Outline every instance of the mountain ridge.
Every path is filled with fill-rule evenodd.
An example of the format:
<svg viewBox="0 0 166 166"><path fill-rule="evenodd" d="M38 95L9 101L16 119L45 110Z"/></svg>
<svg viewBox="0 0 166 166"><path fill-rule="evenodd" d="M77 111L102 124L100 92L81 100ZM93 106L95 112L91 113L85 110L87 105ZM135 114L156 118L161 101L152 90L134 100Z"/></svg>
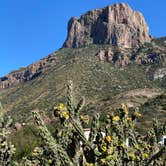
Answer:
<svg viewBox="0 0 166 166"><path fill-rule="evenodd" d="M143 65L149 65L156 64L160 65L164 64L166 59L165 56L165 46L160 46L161 44L160 39L161 38L157 39L154 39L153 42L148 44L150 46L143 45L139 47L137 47L133 49L124 49L115 47L115 49L114 49L109 45L108 45L103 49L98 50L96 54L94 55L99 61L103 61L113 63L115 66L120 67L124 67L128 65L133 63ZM55 65L58 59L58 58L54 56L58 51L55 52L38 61L28 66L12 72L7 75L0 77L0 90L10 88L17 85L18 84L33 80L41 74L42 74L45 69L46 71L48 67L49 68L53 65ZM166 74L165 73L165 69L164 67L162 68L157 71L156 69L156 75L154 74L155 76L152 76L158 78L158 75L161 75L163 78ZM165 41L163 36L161 39L163 42L161 43L165 43L166 39ZM154 43L156 42L160 44L159 45ZM148 51L148 49L150 50L152 51Z"/></svg>
<svg viewBox="0 0 166 166"><path fill-rule="evenodd" d="M129 93L130 90L132 92L138 89L144 89L149 88L148 93L155 91L160 93L157 95L165 94L165 85L164 81L165 77L155 80L151 78L151 74L153 74L155 70L161 67L157 64L149 65L143 65L132 63L124 67L118 67L114 64L109 62L105 62L99 61L95 55L101 50L106 50L110 47L107 45L93 45L88 47L75 49L68 48L64 48L53 54L57 60L55 64L54 62L51 67L44 71L37 77L29 81L20 83L10 88L4 89L0 91L0 99L6 110L12 116L15 121L27 121L31 116L30 111L37 108L42 111L49 114L49 110L58 102L65 102L66 86L68 80L73 80L75 87L75 92L77 96L84 95L87 100L87 104L84 111L91 113L92 110L101 111L101 106L105 103L109 103L108 107L104 108L103 113L107 110L111 111L112 106L118 107L121 102L135 103L139 103L140 107L146 100L151 99L147 96L145 101L144 95L136 96L132 96L129 98L123 94ZM118 94L122 97L115 98Z"/></svg>

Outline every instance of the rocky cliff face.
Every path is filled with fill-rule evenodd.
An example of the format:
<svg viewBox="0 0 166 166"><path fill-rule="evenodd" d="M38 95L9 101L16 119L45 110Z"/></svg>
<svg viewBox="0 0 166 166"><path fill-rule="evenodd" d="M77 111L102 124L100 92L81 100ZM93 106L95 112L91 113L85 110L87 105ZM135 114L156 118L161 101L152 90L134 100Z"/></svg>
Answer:
<svg viewBox="0 0 166 166"><path fill-rule="evenodd" d="M0 78L0 90L3 89L9 88L13 86L18 84L19 83L29 81L37 77L38 76L51 65L56 62L56 58L52 55L50 55L33 64L26 67L27 68L20 69L20 71L15 71L10 73L6 76Z"/></svg>
<svg viewBox="0 0 166 166"><path fill-rule="evenodd" d="M64 47L75 48L85 46L91 44L109 44L115 46L126 48L131 48L136 46L145 42L148 42L152 39L149 35L149 29L142 14L136 11L133 11L127 4L121 3L119 4L112 5L101 9L98 9L90 11L83 15L79 18L74 17L69 21L68 26L68 33L67 38L63 46Z"/></svg>

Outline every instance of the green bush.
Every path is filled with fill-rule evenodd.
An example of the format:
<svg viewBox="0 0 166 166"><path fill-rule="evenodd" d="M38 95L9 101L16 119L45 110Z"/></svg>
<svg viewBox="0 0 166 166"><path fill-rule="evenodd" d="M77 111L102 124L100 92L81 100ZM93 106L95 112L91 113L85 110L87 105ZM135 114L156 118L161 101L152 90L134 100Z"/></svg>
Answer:
<svg viewBox="0 0 166 166"><path fill-rule="evenodd" d="M15 146L16 150L14 156L13 155L13 160L19 161L24 157L25 157L33 151L36 146L40 146L41 144L41 140L38 136L38 131L36 127L37 126L32 125L29 125L25 126L19 131L13 133L10 137L11 141Z"/></svg>

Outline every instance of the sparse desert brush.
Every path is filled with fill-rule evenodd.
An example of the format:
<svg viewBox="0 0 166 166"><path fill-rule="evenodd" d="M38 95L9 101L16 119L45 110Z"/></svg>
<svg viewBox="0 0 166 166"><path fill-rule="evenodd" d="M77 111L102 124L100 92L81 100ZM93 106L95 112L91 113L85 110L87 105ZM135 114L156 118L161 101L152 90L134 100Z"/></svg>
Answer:
<svg viewBox="0 0 166 166"><path fill-rule="evenodd" d="M126 105L123 102L120 109L105 117L105 126L100 126L99 119L99 114L94 114L89 131L90 133L87 139L82 125L86 119L86 123L90 121L85 118L80 114L80 110L84 107L84 97L79 101L77 105L74 104L73 87L71 80L68 85L67 104L61 103L53 108L54 116L59 118L61 126L61 128L55 128L56 132L55 137L52 136L46 127L38 111L33 111L33 113L35 120L40 132L39 132L43 140L43 146L34 150L31 155L27 156L24 160L25 165L60 165L64 166L69 165L97 166L101 165L106 166L116 165L123 166L123 165L130 166L139 166L150 165L161 166L165 164L165 145L159 145L158 143L162 135L166 135L166 124L160 125L156 118L153 122L153 128L148 130L147 135L140 135L135 129L135 125L137 124L137 120L143 116L137 111L130 113Z"/></svg>

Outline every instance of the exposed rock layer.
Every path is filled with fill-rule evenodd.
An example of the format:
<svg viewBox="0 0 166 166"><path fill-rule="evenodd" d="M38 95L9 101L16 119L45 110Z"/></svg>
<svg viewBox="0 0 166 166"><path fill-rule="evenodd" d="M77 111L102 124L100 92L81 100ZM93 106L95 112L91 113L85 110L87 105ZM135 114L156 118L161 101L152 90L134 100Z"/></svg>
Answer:
<svg viewBox="0 0 166 166"><path fill-rule="evenodd" d="M123 3L112 5L107 7L90 11L80 17L79 19L75 17L71 18L71 19L68 24L68 35L63 47L67 47L74 48L80 47L92 44L109 44L115 46L126 48L131 48L136 46L145 42L148 42L152 39L149 35L149 29L142 14L136 11L133 11L128 5Z"/></svg>
<svg viewBox="0 0 166 166"><path fill-rule="evenodd" d="M0 78L0 90L2 89L9 88L19 83L28 81L33 79L40 75L43 71L44 69L45 71L48 66L56 62L56 58L54 56L50 55L37 62L33 64L26 67L27 68L20 69L20 71L15 71L10 73L6 76Z"/></svg>

